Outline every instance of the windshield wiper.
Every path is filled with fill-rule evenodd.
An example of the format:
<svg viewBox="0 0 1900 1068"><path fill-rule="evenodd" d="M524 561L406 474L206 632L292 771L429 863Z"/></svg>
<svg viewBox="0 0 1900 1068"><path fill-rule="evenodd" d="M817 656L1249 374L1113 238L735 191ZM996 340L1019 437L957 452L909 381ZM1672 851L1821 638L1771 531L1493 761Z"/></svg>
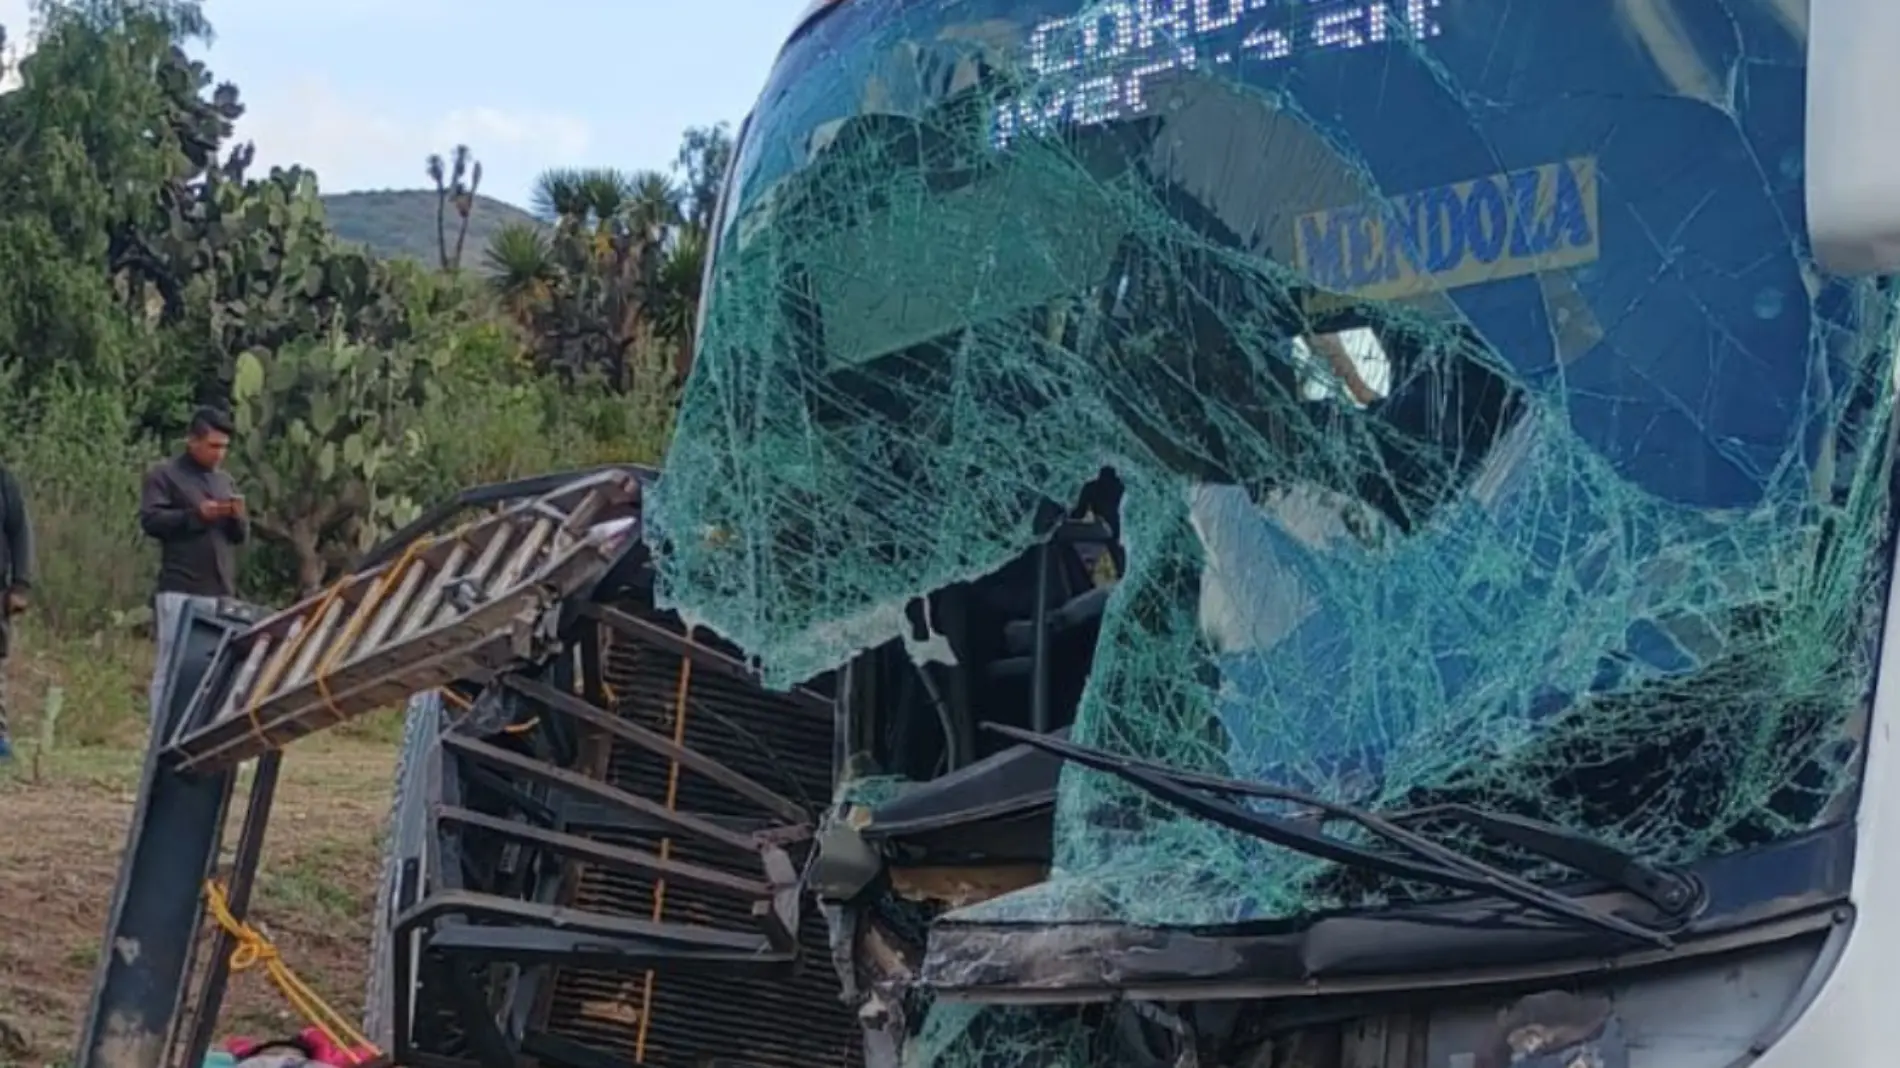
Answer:
<svg viewBox="0 0 1900 1068"><path fill-rule="evenodd" d="M1688 914L1700 900L1698 884L1684 873L1640 860L1627 852L1570 829L1511 814L1488 812L1458 804L1446 804L1391 814L1385 819L1404 828L1438 819L1464 823L1527 852L1555 862L1632 894L1673 919Z"/></svg>
<svg viewBox="0 0 1900 1068"><path fill-rule="evenodd" d="M1214 823L1288 849L1353 868L1409 880L1500 897L1537 911L1667 949L1675 945L1668 933L1614 915L1424 838L1402 824L1441 818L1464 822L1526 850L1628 891L1672 917L1684 916L1697 901L1696 885L1685 876L1647 864L1619 850L1565 829L1518 817L1486 813L1463 806L1442 806L1387 816L1280 787L1186 772L997 723L984 723L983 728L1085 767L1111 774L1176 807ZM1259 797L1307 807L1330 819L1350 822L1412 855L1407 856L1372 850L1327 835L1307 822L1265 815L1221 798Z"/></svg>

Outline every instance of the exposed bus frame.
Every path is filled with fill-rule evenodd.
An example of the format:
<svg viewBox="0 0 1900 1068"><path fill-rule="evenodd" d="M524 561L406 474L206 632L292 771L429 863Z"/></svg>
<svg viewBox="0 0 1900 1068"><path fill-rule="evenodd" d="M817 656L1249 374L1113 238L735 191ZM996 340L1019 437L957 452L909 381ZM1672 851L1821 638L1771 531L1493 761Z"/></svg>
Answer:
<svg viewBox="0 0 1900 1068"><path fill-rule="evenodd" d="M793 854L810 842L819 812L713 758L614 713L602 679L603 634L751 684L752 674L736 657L665 626L642 601L649 572L644 547L634 537L587 587L550 608L553 657L503 667L491 678L450 687L469 707L460 730L445 724L419 747L423 805L408 804L408 818L421 817L420 856L397 856L386 946L391 1013L383 1040L393 1061L425 1068L513 1068L522 1056L574 1068L604 1068L623 1059L540 1028L553 966L629 972L715 970L723 976L788 977L800 958L801 909L802 878ZM154 729L76 1068L139 1068L202 1063L223 1003L232 941L222 934L201 971L193 953L206 915L200 885L218 872L220 840L237 783L237 768L228 761L193 767L178 745L210 722L243 658L233 640L263 615L250 605L189 609L179 623L178 659ZM731 930L592 912L560 902L576 871L572 861L738 899L754 919L752 930ZM718 785L763 814L759 820L705 819L617 788L577 767L590 741L627 744ZM467 509L518 502L615 469L605 468L480 487L459 494L368 554L365 569L390 561ZM248 909L283 754L274 747L259 757L247 809L225 877L232 909L241 919ZM742 871L666 858L593 838L580 825L652 828L719 846ZM785 697L830 723L832 698L803 687Z"/></svg>

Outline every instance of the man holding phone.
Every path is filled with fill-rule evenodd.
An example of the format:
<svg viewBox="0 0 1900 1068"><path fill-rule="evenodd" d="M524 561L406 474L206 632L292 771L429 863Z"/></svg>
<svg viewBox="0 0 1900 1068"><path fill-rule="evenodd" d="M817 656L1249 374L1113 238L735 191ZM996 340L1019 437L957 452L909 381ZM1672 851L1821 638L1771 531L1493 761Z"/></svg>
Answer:
<svg viewBox="0 0 1900 1068"><path fill-rule="evenodd" d="M229 414L207 406L194 413L183 453L154 466L146 475L142 486L139 516L142 530L161 544L161 557L154 608L158 658L150 697L153 720L158 723L176 627L186 605L235 597L239 546L249 538L249 519L244 500L223 465L235 429Z"/></svg>

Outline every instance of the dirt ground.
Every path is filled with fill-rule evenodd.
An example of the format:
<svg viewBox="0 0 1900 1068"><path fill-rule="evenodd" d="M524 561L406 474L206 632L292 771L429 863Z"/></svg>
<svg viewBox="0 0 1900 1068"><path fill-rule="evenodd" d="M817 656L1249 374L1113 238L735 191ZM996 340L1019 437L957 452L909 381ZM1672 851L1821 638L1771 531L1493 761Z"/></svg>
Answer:
<svg viewBox="0 0 1900 1068"><path fill-rule="evenodd" d="M70 1062L99 954L106 913L135 797L140 754L130 746L57 750L40 763L37 782L29 755L0 775L0 1068L49 1068ZM320 736L297 743L285 761L251 916L277 942L286 962L338 1009L360 1019L365 950L395 751L386 740ZM261 971L233 976L220 1032L277 1038L300 1028ZM235 837L235 817L225 848Z"/></svg>

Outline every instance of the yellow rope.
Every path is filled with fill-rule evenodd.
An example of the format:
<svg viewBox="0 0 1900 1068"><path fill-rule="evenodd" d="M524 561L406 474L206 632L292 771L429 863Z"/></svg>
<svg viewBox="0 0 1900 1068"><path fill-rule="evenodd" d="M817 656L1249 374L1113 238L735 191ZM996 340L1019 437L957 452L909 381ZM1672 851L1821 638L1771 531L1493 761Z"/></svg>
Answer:
<svg viewBox="0 0 1900 1068"><path fill-rule="evenodd" d="M317 628L330 606L340 596L345 582L339 581L328 588L311 612L304 615L305 625L295 632L288 647L280 656L287 670L294 670L294 664L310 636ZM269 688L259 683L248 700L246 714L252 728L252 733L259 743L273 749L278 747L269 737L266 727L261 720L261 711L267 697L273 695L263 691Z"/></svg>
<svg viewBox="0 0 1900 1068"><path fill-rule="evenodd" d="M396 563L374 582L364 602L355 609L343 632L334 639L313 670L318 693L333 721L341 721L343 717L330 692L329 679L334 663L355 640L377 604L394 588L421 551L434 543L432 539L422 538L410 543ZM290 648L279 657L287 665L293 665L304 644L318 628L331 607L357 577L347 575L328 586L315 605L304 617L307 624L292 637ZM255 739L271 749L277 748L261 719L261 710L267 699L275 694L260 682L249 698L246 713Z"/></svg>
<svg viewBox="0 0 1900 1068"><path fill-rule="evenodd" d="M425 547L433 544L432 539L419 538L409 544L401 556L372 586L364 601L353 610L351 619L342 633L332 643L313 672L318 692L334 723L345 718L335 701L330 690L330 677L342 656L349 651L384 598L394 592L407 570Z"/></svg>
<svg viewBox="0 0 1900 1068"><path fill-rule="evenodd" d="M372 1059L381 1057L381 1051L294 973L282 960L279 951L267 937L232 913L224 888L214 880L205 882L204 893L211 916L237 943L228 962L233 973L247 971L261 966L289 1003L308 1023L316 1028L336 1047L355 1060L359 1050L370 1050Z"/></svg>
<svg viewBox="0 0 1900 1068"><path fill-rule="evenodd" d="M473 707L473 703L447 686L436 689L438 695L461 711L470 711ZM511 735L518 735L530 732L540 724L540 716L535 716L522 723L503 726L500 732Z"/></svg>

